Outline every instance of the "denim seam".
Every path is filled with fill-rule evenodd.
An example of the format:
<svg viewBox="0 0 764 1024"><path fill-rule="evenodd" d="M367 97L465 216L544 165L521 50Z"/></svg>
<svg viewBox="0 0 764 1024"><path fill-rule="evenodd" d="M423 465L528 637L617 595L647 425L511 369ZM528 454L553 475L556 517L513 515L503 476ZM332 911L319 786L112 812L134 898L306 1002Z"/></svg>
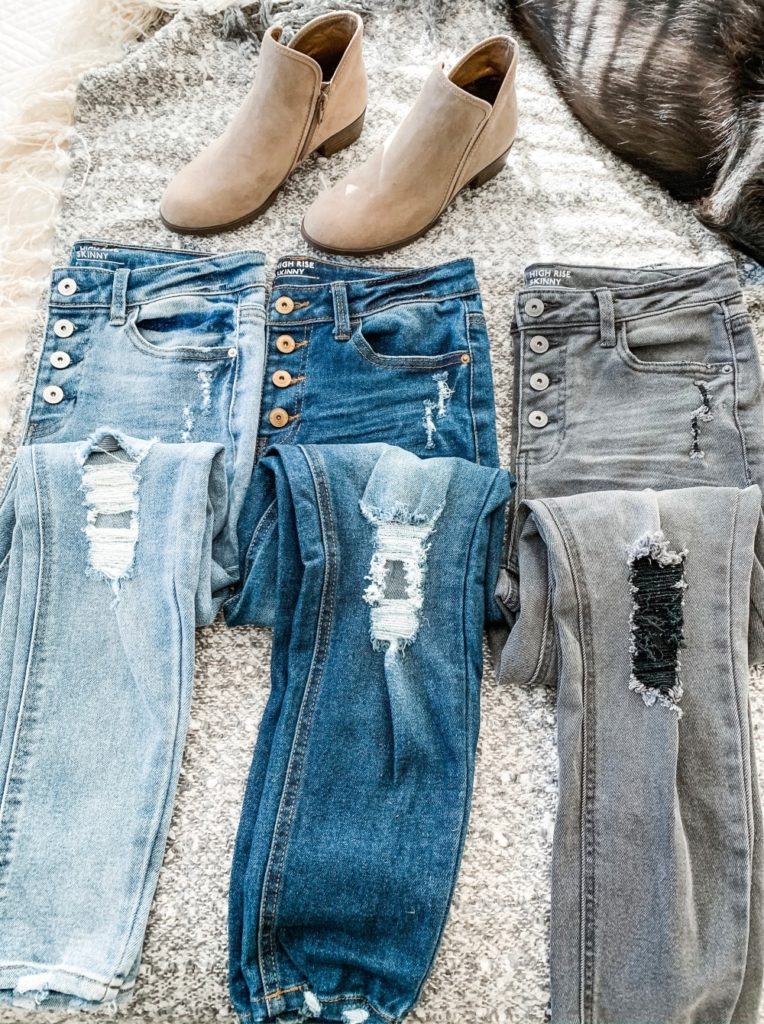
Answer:
<svg viewBox="0 0 764 1024"><path fill-rule="evenodd" d="M468 586L474 554L475 538L492 495L504 470L494 469L492 482L486 489L480 510L472 519L472 531L466 548L465 569L462 575L461 628L465 688L463 721L465 765L467 769L463 797L462 816L460 826L460 839L450 871L451 885L427 967L423 974L413 999L404 1011L404 1016L419 999L422 989L431 971L441 944L449 911L456 886L466 838L470 814L472 792L474 784L469 777L470 765L474 773L475 753L471 749L468 715L470 682L469 647L466 625L467 618ZM480 640L482 649L482 634L485 630L485 620ZM477 684L479 692L480 683L479 679Z"/></svg>
<svg viewBox="0 0 764 1024"><path fill-rule="evenodd" d="M661 281L654 281L631 285L620 284L615 288L610 288L616 296L622 292L638 296L649 292L654 288L666 285L671 287L694 276L702 276L701 272L706 271L705 277L715 277L720 268L731 267L736 274L735 265L730 260L720 264L703 267L687 268L683 274L675 275L668 272ZM587 293L593 290L589 288L569 288L565 286L548 286L536 290L530 285L523 284L521 291L545 291ZM574 264L557 264L558 267L576 270L587 269ZM591 269L623 271L624 267L595 267ZM531 264L530 266L544 266L544 264ZM739 294L739 288L730 294Z"/></svg>
<svg viewBox="0 0 764 1024"><path fill-rule="evenodd" d="M594 722L596 715L596 689L591 678L595 662L591 656L592 638L590 630L591 610L580 558L573 558L577 550L574 535L562 511L541 499L542 504L554 523L565 548L566 558L571 570L571 582L575 593L582 666L581 693L583 716L582 726L581 847L580 958L580 1012L581 1024L594 1024L595 917L595 863L594 858L596 847L595 823L593 814L596 779L595 738Z"/></svg>
<svg viewBox="0 0 764 1024"><path fill-rule="evenodd" d="M466 337L470 356L468 384L468 406L473 434L475 453L475 463L481 464L479 434L476 420L473 400L475 391L474 383L475 367L475 355L472 342L472 321L471 314L467 310L466 321L467 332ZM489 363L490 368L490 355L486 353ZM486 331L484 319L482 328ZM495 408L494 410L494 427L495 431Z"/></svg>
<svg viewBox="0 0 764 1024"><path fill-rule="evenodd" d="M465 299L479 295L479 291L475 288L468 291L461 291L444 294L418 296L414 298L402 299L394 299L381 306L371 306L356 314L351 313L350 318L351 322L360 320L367 316L376 314L407 305L413 305L432 304L450 300ZM268 327L289 328L305 324L330 324L334 322L334 314L320 317L312 317L292 318L288 313L278 319L268 318ZM321 288L326 289L327 285L323 284ZM352 311L353 303L349 303ZM307 290L303 287L300 292Z"/></svg>
<svg viewBox="0 0 764 1024"><path fill-rule="evenodd" d="M426 277L432 274L439 274L445 269L454 269L463 265L470 273L474 272L474 262L471 258L467 257L425 267L415 267L403 268L385 265L371 268L382 272L377 277L351 277L343 279L345 284L351 284L372 285L389 282L389 276L393 275L395 280L400 279L404 280L418 276ZM363 268L357 267L351 264L343 264L321 258L310 256L311 261L335 269L339 269L349 273ZM306 259L305 253L281 256L280 259ZM321 282L320 284L305 286L311 288L325 288L328 282Z"/></svg>
<svg viewBox="0 0 764 1024"><path fill-rule="evenodd" d="M237 302L235 317L235 328L233 346L236 350L236 354L232 360L233 364L230 383L231 393L227 411L226 424L227 431L230 442L234 469L237 465L238 446L233 424L234 411L239 397L238 393L240 361L241 325L241 314L242 308L241 304Z"/></svg>
<svg viewBox="0 0 764 1024"><path fill-rule="evenodd" d="M255 543L266 529L270 529L270 524L266 524L266 519L275 517L276 507L276 500L274 499L267 508L256 525L249 543L245 560L245 575L247 574L254 559L254 551Z"/></svg>
<svg viewBox="0 0 764 1024"><path fill-rule="evenodd" d="M731 360L733 367L733 416L741 447L741 451L747 485L753 483L748 456L747 445L739 414L738 363L734 337L729 324L725 321L726 332L730 349ZM754 355L758 358L754 344Z"/></svg>
<svg viewBox="0 0 764 1024"><path fill-rule="evenodd" d="M750 795L752 787L749 766L750 756L747 760L743 746L743 732L744 724L740 716L740 688L737 677L734 653L736 646L733 634L734 628L732 620L733 589L732 576L733 557L738 521L738 515L740 504L740 490L735 494L732 516L732 527L730 531L729 552L726 562L728 569L728 637L729 647L727 654L732 670L732 684L735 698L734 702L737 725L736 735L738 743L739 766L742 779L742 786L744 794ZM746 797L744 816L745 820L746 842L749 853L747 869L749 878L749 887L752 867L752 840L749 801Z"/></svg>
<svg viewBox="0 0 764 1024"><path fill-rule="evenodd" d="M76 239L72 245L71 252L78 246L111 249L117 252L138 250L148 252L164 252L175 256L180 250L168 247L148 246L132 243L127 245L110 240L88 238ZM207 259L225 260L239 256L252 256L259 257L261 265L265 263L265 254L259 250L241 249L223 253L217 253L198 250L183 250L194 252L195 258L191 260L175 261L167 265L173 266L179 264L192 263Z"/></svg>
<svg viewBox="0 0 764 1024"><path fill-rule="evenodd" d="M717 376L721 368L726 364L722 361L712 363L699 361L682 360L664 361L643 361L634 356L628 346L626 335L626 325L623 321L617 334L616 353L622 362L631 370L641 373L667 373L693 375L704 374L710 377Z"/></svg>
<svg viewBox="0 0 764 1024"><path fill-rule="evenodd" d="M265 289L264 285L249 283L235 288L209 289L200 288L180 291L170 284L162 291L155 295L148 297L130 299L129 293L125 308L130 311L152 302L158 302L168 298L180 298L200 296L234 296L243 291L249 291L258 287ZM46 305L49 310L71 311L92 310L99 309L108 310L112 307L110 302L80 302L74 301L68 302L58 301L52 292ZM264 302L252 302L255 308L262 310L262 315L265 320ZM71 268L74 273L83 268ZM109 271L110 276L114 276L114 272Z"/></svg>
<svg viewBox="0 0 764 1024"><path fill-rule="evenodd" d="M297 806L301 777L310 736L310 728L315 712L333 625L338 555L333 512L323 469L309 457L305 447L301 445L300 449L313 481L324 556L323 578L312 661L306 681L284 781L263 882L258 940L258 958L264 993L274 984L279 988L275 938L276 913L294 815ZM285 806L288 802L287 821L283 821ZM315 462L320 462L320 455L314 455Z"/></svg>
<svg viewBox="0 0 764 1024"><path fill-rule="evenodd" d="M21 753L21 727L31 683L32 662L38 657L36 650L36 642L41 622L40 595L44 585L47 567L44 543L45 532L43 524L44 506L40 498L40 489L42 485L42 473L38 464L37 452L31 446L30 453L30 461L34 484L39 550L39 562L35 595L35 606L23 684L19 699L13 738L9 755L8 768L0 797L0 827L4 834L0 852L0 869L5 869L0 876L0 895L5 890L11 861L12 847L16 832L15 826L7 823L3 826L7 804L12 797L14 764ZM0 733L5 734L11 708L10 700L6 711L5 724Z"/></svg>

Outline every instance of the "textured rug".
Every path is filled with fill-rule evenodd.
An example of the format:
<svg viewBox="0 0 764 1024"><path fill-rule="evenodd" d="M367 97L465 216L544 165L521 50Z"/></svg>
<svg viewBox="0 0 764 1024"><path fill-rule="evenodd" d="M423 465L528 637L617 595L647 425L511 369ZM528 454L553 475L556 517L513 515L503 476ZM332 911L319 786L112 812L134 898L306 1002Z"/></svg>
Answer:
<svg viewBox="0 0 764 1024"><path fill-rule="evenodd" d="M689 211L595 143L569 114L539 63L524 47L519 71L520 133L507 169L486 187L462 196L434 230L407 249L383 260L392 267L426 265L469 254L476 260L492 342L501 450L508 464L512 367L509 333L514 297L524 265L534 259L624 265L709 262L730 256L724 246L697 223ZM556 792L554 693L541 690L497 687L489 671L484 681L482 727L472 821L459 883L436 966L412 1019L427 1024L521 1024L543 1020L548 998L549 861ZM77 237L205 249L211 245L170 235L157 220L158 199L170 175L225 123L249 85L256 62L256 39L240 38L274 14L275 5L265 4L258 17L207 15L197 6L183 9L121 61L88 73L79 88L69 174L56 239L57 262ZM135 1001L116 1016L123 1021L205 1024L232 1019L226 993L226 899L229 864L245 779L268 686L269 635L260 629L227 629L220 624L200 631L192 722L169 843L153 909ZM271 209L256 223L212 241L219 249L264 248L271 270L278 255L305 252L298 230L302 212L313 196L383 140L415 97L433 62L450 62L481 37L509 27L502 8L473 0L430 7L425 19L418 4L369 0L367 52L371 91L366 131L356 146L330 159L313 158L294 174ZM764 330L764 270L740 257L739 267L760 336ZM17 441L42 329L40 323L30 342L13 416L12 440ZM296 2L278 4L292 27L324 7ZM764 728L764 678L753 678L754 718L760 738ZM5 1011L0 1022L28 1020L29 1016ZM6 470L13 453L13 442L2 453Z"/></svg>

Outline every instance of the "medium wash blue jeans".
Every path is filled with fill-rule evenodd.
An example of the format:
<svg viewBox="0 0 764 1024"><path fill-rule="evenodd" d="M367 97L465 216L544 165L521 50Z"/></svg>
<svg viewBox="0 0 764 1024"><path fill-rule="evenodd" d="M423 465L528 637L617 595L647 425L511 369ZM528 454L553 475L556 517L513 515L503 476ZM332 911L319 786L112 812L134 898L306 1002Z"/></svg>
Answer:
<svg viewBox="0 0 764 1024"><path fill-rule="evenodd" d="M277 598L272 661L272 690L260 728L235 851L229 903L229 949L232 999L242 1021L331 1021L343 1024L389 1024L402 1018L415 1002L436 952L456 877L468 820L479 719L479 695L486 596L497 577L510 474L452 458L422 459L397 447L364 445L276 446L259 464L276 504L276 574L270 583Z"/></svg>
<svg viewBox="0 0 764 1024"><path fill-rule="evenodd" d="M290 800L298 820L322 814L326 835L339 835L345 818L341 803L317 804L308 784L318 764L306 757L299 795L274 759L296 742L336 744L320 718L292 713L307 684L300 652L314 647L317 619L328 658L322 672L323 693L352 684L374 694L378 744L389 733L395 742L373 774L356 704L337 704L333 723L358 774L336 772L363 805L435 819L439 804L457 832L431 838L432 901L413 930L406 909L410 883L378 858L367 860L360 896L365 915L384 891L401 937L395 976L380 959L364 958L362 972L336 925L334 968L358 981L375 1013L409 1005L432 957L453 884L471 787L482 618L497 615L487 558L497 545L509 475L470 462L497 463L488 344L470 261L419 271L376 271L297 260L281 261L267 319L263 256L249 252L214 255L82 241L52 277L47 327L25 433L0 509L0 1005L79 1008L123 1002L133 990L148 913L164 849L187 726L193 669L194 626L211 622L224 602L235 621L269 621L280 610L274 655L274 690L263 722L239 838L231 904L233 993L243 1017L260 1011L288 971L277 952L260 991L253 946L286 939L278 901L268 928L256 915L260 885L273 893L264 800ZM307 522L291 535L298 545L290 562L281 549L292 514L276 467L295 461ZM333 993L354 994L328 976L319 938L306 927L305 976L330 1007ZM322 570L350 595L346 620L311 586ZM349 839L332 853L339 878L359 869ZM270 843L300 849L299 833L276 817ZM344 545L341 567L334 547L321 550L315 515L337 517L334 533L322 520L322 538ZM273 603L273 569L285 594L302 593L298 608ZM289 858L277 872L284 893L301 884ZM410 444L411 456L379 443L314 447L330 441ZM327 906L340 922L330 875L323 876ZM280 446L252 473L256 455L277 441ZM438 747L425 765L422 729ZM310 546L327 567L299 560ZM411 832L409 856L416 874L418 840ZM388 493L391 503L370 504L374 493ZM372 478L365 513L358 505Z"/></svg>

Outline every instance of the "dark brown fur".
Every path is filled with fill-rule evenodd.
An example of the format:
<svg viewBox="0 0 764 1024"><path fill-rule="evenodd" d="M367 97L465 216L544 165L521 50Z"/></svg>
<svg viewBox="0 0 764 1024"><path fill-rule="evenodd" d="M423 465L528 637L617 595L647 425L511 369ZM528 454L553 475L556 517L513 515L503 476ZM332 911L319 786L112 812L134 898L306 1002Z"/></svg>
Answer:
<svg viewBox="0 0 764 1024"><path fill-rule="evenodd" d="M509 0L515 21L544 59L565 99L586 127L608 147L662 183L676 197L693 202L698 218L764 263L764 0Z"/></svg>

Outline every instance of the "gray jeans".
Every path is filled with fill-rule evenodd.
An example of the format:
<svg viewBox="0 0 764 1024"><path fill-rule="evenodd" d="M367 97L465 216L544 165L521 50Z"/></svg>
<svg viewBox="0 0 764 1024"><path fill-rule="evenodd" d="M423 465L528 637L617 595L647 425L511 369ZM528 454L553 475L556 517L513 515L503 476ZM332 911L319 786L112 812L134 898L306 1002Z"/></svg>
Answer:
<svg viewBox="0 0 764 1024"><path fill-rule="evenodd" d="M761 817L748 713L748 663L764 660L764 545L760 488L764 482L764 434L761 373L756 344L732 264L690 270L618 270L553 266L528 268L516 312L513 465L517 486L498 594L511 628L499 661L503 682L558 684L559 802L553 853L551 972L553 1024L757 1024L762 978Z"/></svg>
<svg viewBox="0 0 764 1024"><path fill-rule="evenodd" d="M606 492L528 502L520 548L520 574L548 578L559 666L558 695L559 798L553 853L551 952L552 1021L564 1024L757 1024L762 972L761 818L748 709L747 635L750 579L761 501L758 487Z"/></svg>
<svg viewBox="0 0 764 1024"><path fill-rule="evenodd" d="M518 544L529 499L617 489L664 489L701 486L764 487L764 425L762 421L762 379L755 339L732 262L712 267L644 270L531 265L525 272L525 287L518 295L514 335L515 367L512 468L517 479L511 523L497 595L512 628L501 657L501 677L515 682L555 682L556 669L546 585L528 587L518 572ZM750 661L764 662L764 533L760 531L751 586Z"/></svg>

